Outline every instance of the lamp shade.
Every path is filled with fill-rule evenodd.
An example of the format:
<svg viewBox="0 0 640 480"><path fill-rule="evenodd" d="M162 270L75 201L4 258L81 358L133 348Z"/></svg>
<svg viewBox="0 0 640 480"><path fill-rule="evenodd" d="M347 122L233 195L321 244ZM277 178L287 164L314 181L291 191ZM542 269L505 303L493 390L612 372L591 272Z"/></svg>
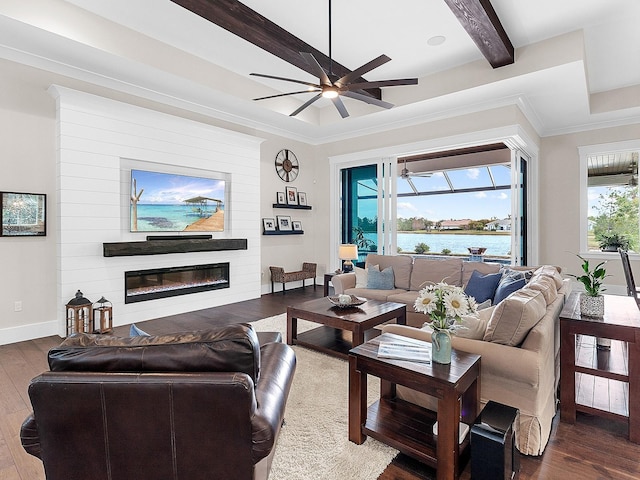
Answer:
<svg viewBox="0 0 640 480"><path fill-rule="evenodd" d="M341 260L354 260L358 258L358 252L356 244L340 244L338 255Z"/></svg>

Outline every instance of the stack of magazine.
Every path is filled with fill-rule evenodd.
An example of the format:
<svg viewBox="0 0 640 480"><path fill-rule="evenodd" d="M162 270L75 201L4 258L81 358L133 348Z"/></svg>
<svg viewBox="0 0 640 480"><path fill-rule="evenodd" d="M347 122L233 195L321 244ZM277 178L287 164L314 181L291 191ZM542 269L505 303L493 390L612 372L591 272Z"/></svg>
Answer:
<svg viewBox="0 0 640 480"><path fill-rule="evenodd" d="M411 361L425 363L431 363L431 343L410 338L399 335L389 333L385 333L380 338L378 353L378 357L383 358Z"/></svg>

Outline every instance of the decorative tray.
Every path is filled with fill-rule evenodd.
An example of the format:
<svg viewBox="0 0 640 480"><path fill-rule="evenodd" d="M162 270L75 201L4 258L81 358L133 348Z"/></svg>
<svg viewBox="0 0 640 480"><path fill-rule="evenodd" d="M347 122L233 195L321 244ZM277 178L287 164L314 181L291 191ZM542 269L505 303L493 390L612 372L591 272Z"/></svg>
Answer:
<svg viewBox="0 0 640 480"><path fill-rule="evenodd" d="M328 296L329 301L335 306L339 308L348 308L358 306L364 304L367 300L363 298L360 298L354 295L347 295L351 298L349 302L340 302L340 296Z"/></svg>

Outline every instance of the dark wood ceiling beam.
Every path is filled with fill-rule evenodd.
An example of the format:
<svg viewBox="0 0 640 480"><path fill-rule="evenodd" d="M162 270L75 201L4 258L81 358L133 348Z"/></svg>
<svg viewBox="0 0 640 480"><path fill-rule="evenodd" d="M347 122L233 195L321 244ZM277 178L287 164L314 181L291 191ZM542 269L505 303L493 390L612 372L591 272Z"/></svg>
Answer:
<svg viewBox="0 0 640 480"><path fill-rule="evenodd" d="M489 0L444 0L449 7L491 65L496 68L514 63L514 48Z"/></svg>
<svg viewBox="0 0 640 480"><path fill-rule="evenodd" d="M339 78L351 72L350 70L335 61L330 65L329 57L263 16L236 0L171 0L175 3L253 44L310 74L315 76L313 70L301 56L299 52L310 52L327 72L331 70ZM366 89L367 93L380 100L382 96L380 88ZM365 78L359 77L354 83L365 82ZM258 72L274 74L279 72Z"/></svg>

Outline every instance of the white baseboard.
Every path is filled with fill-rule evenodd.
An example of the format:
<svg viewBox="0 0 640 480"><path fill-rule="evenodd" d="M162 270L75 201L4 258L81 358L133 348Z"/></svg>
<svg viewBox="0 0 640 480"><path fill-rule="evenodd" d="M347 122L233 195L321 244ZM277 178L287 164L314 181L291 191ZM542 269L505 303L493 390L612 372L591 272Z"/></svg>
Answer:
<svg viewBox="0 0 640 480"><path fill-rule="evenodd" d="M4 345L24 341L55 335L58 335L58 324L56 320L44 322L22 326L0 329L0 345Z"/></svg>

